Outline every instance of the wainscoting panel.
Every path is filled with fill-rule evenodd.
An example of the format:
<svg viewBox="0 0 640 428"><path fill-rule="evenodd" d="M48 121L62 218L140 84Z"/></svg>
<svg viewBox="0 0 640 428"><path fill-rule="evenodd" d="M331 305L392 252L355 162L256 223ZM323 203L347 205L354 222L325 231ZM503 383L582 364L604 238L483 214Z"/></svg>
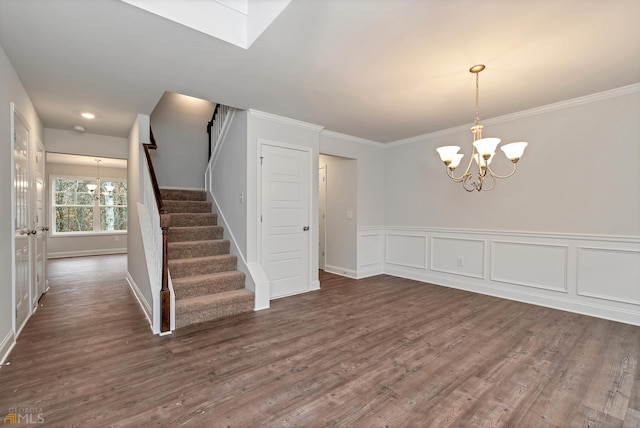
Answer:
<svg viewBox="0 0 640 428"><path fill-rule="evenodd" d="M469 239L442 237L431 237L431 269L435 271L484 279L485 276L484 269L484 240L476 239Z"/></svg>
<svg viewBox="0 0 640 428"><path fill-rule="evenodd" d="M565 234L393 226L385 229L383 273L435 284L612 320L640 326L640 237Z"/></svg>
<svg viewBox="0 0 640 428"><path fill-rule="evenodd" d="M358 267L357 278L363 278L369 276L380 274L383 272L383 257L384 249L383 245L384 239L384 231L367 229L358 231L358 250L357 261Z"/></svg>
<svg viewBox="0 0 640 428"><path fill-rule="evenodd" d="M540 244L528 242L518 242L492 241L491 250L491 280L501 282L563 292L567 293L568 246Z"/></svg>
<svg viewBox="0 0 640 428"><path fill-rule="evenodd" d="M398 234L387 233L386 238L386 257L385 262L393 264L413 268L426 269L427 257L427 240L426 236Z"/></svg>
<svg viewBox="0 0 640 428"><path fill-rule="evenodd" d="M578 247L578 287L577 291L579 295L640 305L640 251L621 249Z"/></svg>

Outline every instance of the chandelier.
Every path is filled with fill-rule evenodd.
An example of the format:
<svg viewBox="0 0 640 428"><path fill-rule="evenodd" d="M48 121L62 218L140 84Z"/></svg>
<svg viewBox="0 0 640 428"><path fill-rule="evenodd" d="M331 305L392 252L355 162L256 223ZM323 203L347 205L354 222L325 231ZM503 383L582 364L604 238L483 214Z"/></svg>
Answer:
<svg viewBox="0 0 640 428"><path fill-rule="evenodd" d="M479 98L479 73L485 69L485 65L479 64L472 67L468 70L476 75L476 104L474 124L471 128L473 136L472 154L464 173L458 177L454 176L454 171L459 165L464 155L458 153L460 146L444 146L436 149L447 169L447 175L457 183L462 183L465 190L469 192L475 191L488 191L494 188L497 179L503 179L512 176L516 171L518 161L522 156L527 145L527 142L516 142L504 145L500 147L507 157L512 163L513 167L511 172L505 175L498 175L489 167L495 154L496 149L501 140L497 138L482 138L482 131L483 127L480 123L478 102ZM477 168L472 168L474 160Z"/></svg>
<svg viewBox="0 0 640 428"><path fill-rule="evenodd" d="M99 200L100 196L100 191L101 185L100 187L101 182L99 172L99 165L102 159L94 159L97 165L96 182L95 184L87 184L87 188L90 194L93 195L96 200ZM105 184L104 188L106 192L101 193L106 196L111 195L114 189L114 186L110 184Z"/></svg>

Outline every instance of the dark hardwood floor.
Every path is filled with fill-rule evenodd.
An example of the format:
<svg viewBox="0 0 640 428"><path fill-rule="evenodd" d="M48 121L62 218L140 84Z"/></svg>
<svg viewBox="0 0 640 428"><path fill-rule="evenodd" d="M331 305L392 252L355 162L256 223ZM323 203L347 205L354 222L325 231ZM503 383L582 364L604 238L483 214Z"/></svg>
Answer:
<svg viewBox="0 0 640 428"><path fill-rule="evenodd" d="M22 332L6 366L0 367L0 417L15 408L40 408L45 426L104 427L108 426L289 427L640 427L640 327L529 305L383 275L357 281L320 272L322 290L273 301L271 309L181 329L170 336L155 337L125 280L126 257L117 255L49 261L50 291L40 300L40 306Z"/></svg>

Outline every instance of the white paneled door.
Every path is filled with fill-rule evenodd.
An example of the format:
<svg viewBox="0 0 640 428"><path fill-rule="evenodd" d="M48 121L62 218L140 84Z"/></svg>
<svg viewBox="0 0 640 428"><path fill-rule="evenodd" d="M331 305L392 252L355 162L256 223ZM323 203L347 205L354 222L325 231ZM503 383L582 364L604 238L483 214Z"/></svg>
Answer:
<svg viewBox="0 0 640 428"><path fill-rule="evenodd" d="M45 174L45 147L40 141L36 141L34 161L35 185L34 193L35 199L32 209L35 234L35 266L34 281L32 281L32 287L36 287L32 296L32 306L36 306L39 298L46 290L46 255L47 233L49 229L46 225L45 218L45 189L46 185Z"/></svg>
<svg viewBox="0 0 640 428"><path fill-rule="evenodd" d="M263 144L261 148L262 171L261 176L262 205L261 216L261 263L270 282L270 297L275 298L304 292L310 290L310 244L311 240L310 219L310 203L311 155L309 151Z"/></svg>
<svg viewBox="0 0 640 428"><path fill-rule="evenodd" d="M31 263L30 242L31 237L30 208L29 143L29 130L26 124L17 113L12 111L14 172L13 176L14 194L15 259L14 263L15 279L14 283L15 309L15 326L16 334L20 331L31 313L30 302Z"/></svg>

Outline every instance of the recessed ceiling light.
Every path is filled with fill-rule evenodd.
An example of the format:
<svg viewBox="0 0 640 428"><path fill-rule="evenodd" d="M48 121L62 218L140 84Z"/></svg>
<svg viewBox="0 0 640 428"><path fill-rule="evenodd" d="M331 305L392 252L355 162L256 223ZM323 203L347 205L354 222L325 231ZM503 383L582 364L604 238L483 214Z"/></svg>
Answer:
<svg viewBox="0 0 640 428"><path fill-rule="evenodd" d="M91 113L87 112L83 112L82 114L81 112L81 116L87 119L94 119L95 117L95 115Z"/></svg>
<svg viewBox="0 0 640 428"><path fill-rule="evenodd" d="M77 125L75 125L73 129L78 132L85 132L86 130L83 126Z"/></svg>

